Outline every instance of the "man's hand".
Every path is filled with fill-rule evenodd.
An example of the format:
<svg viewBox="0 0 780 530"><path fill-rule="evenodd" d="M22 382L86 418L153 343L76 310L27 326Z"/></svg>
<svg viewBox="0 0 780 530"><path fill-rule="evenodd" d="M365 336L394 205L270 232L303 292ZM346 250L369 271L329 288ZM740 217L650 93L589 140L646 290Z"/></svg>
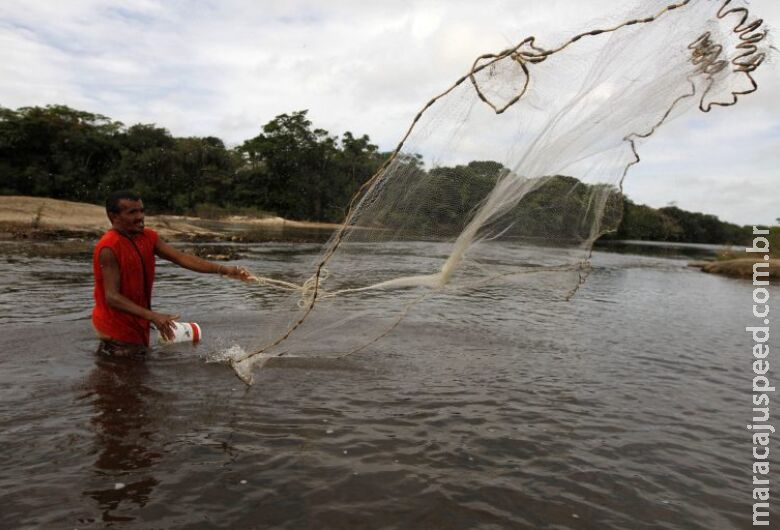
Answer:
<svg viewBox="0 0 780 530"><path fill-rule="evenodd" d="M174 321L179 319L180 315L170 315L153 312L153 314L150 320L161 334L165 340L172 340L174 337Z"/></svg>
<svg viewBox="0 0 780 530"><path fill-rule="evenodd" d="M244 281L250 281L252 277L251 273L242 267L232 266L220 266L220 273L230 278L239 280Z"/></svg>

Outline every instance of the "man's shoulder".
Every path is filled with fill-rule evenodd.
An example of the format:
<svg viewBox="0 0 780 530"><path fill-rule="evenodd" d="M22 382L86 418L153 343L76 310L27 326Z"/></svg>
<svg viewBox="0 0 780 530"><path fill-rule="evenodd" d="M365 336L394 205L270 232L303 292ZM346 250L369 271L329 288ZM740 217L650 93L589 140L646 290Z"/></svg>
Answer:
<svg viewBox="0 0 780 530"><path fill-rule="evenodd" d="M118 239L119 235L115 230L110 230L103 234L96 244L93 253L94 258L96 261L103 249L109 249L116 254L119 250L120 245Z"/></svg>
<svg viewBox="0 0 780 530"><path fill-rule="evenodd" d="M158 233L154 230L149 228L144 228L143 236L151 241L153 245L158 241L159 237Z"/></svg>
<svg viewBox="0 0 780 530"><path fill-rule="evenodd" d="M98 247L109 245L113 244L119 240L120 236L116 231L112 229L104 233L98 241L96 245Z"/></svg>

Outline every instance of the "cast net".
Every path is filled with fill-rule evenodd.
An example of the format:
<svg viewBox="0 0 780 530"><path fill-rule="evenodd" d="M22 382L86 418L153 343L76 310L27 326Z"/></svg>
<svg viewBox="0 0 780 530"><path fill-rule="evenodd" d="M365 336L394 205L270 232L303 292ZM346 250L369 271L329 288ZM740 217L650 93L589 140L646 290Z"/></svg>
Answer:
<svg viewBox="0 0 780 530"><path fill-rule="evenodd" d="M255 278L276 300L274 313L262 322L256 347L221 353L243 380L251 385L253 368L277 355L345 356L361 350L391 332L423 298L442 297L438 316L445 319L448 311L470 311L457 294L502 285L516 296L540 301L569 299L588 274L590 250L597 237L616 228L622 215L621 185L630 167L639 162L638 146L666 121L692 108L707 112L717 106L729 106L757 88L751 74L765 58L765 31L743 6L724 0L687 0L672 4L658 0L641 2L629 20L610 22L556 43L528 37L509 49L478 57L467 74L422 107L393 154L353 198L343 224L316 257L286 278Z"/></svg>

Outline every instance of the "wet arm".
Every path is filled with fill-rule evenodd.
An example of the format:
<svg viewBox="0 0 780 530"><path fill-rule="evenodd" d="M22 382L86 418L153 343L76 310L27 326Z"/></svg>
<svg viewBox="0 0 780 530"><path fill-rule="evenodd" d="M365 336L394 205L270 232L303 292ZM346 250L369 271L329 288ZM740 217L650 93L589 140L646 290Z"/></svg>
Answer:
<svg viewBox="0 0 780 530"><path fill-rule="evenodd" d="M156 254L162 258L172 262L180 266L199 273L210 273L215 274L222 273L226 267L218 264L207 261L194 255L182 252L158 238L155 248Z"/></svg>
<svg viewBox="0 0 780 530"><path fill-rule="evenodd" d="M247 281L251 275L244 269L239 267L222 265L205 260L194 255L182 252L158 238L155 248L156 254L162 258L172 262L180 266L199 273L223 274L232 278Z"/></svg>

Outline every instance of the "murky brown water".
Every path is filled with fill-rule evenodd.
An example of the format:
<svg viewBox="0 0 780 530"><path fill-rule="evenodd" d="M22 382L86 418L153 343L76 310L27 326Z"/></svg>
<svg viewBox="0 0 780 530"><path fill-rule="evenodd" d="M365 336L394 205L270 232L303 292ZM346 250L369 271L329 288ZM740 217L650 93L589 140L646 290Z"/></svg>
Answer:
<svg viewBox="0 0 780 530"><path fill-rule="evenodd" d="M686 268L683 260L597 252L589 281L571 302L540 306L497 288L467 295L471 300L432 299L414 311L397 331L359 355L343 360L279 358L257 373L255 386L246 389L227 367L202 362L208 352L250 341L272 307L262 291L161 265L155 289L157 307L177 308L204 327L205 339L199 346L181 345L153 351L143 363L97 359L88 317L92 305L89 252L60 255L6 247L0 250L0 528L599 528L751 528L751 441L745 426L750 420L751 342L743 327L752 323L750 282L711 276ZM241 246L242 264L275 275L311 258L318 245L273 243ZM780 332L771 339L770 366L776 368ZM771 315L779 312L780 287L771 287Z"/></svg>

